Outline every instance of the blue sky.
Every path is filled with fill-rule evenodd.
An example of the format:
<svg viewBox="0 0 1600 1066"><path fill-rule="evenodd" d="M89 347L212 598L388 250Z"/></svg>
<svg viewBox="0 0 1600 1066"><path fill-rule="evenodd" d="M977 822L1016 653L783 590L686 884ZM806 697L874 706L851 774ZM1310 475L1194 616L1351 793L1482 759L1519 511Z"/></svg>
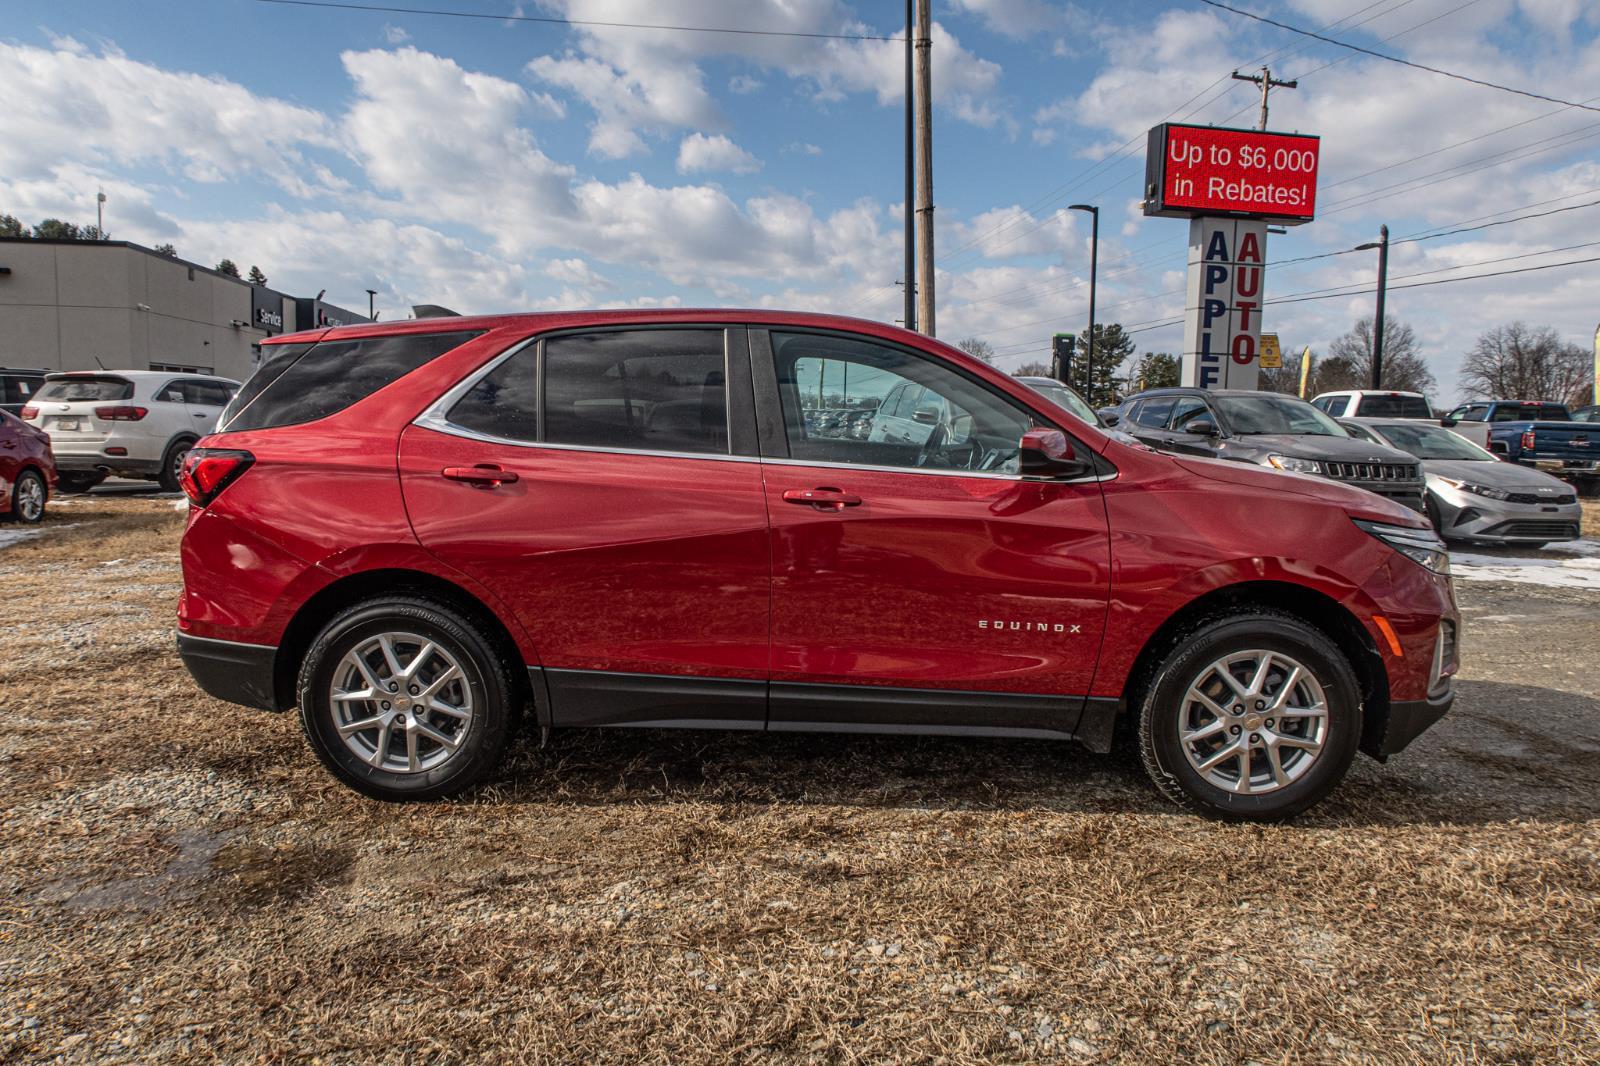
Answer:
<svg viewBox="0 0 1600 1066"><path fill-rule="evenodd" d="M900 314L902 159L901 45L878 41L683 33L304 8L242 0L124 3L10 0L0 40L0 213L92 221L96 188L107 190L111 235L150 244L171 241L188 258L260 264L276 286L358 307L370 286L387 318L425 301L473 311L601 305L774 305L834 310L891 320ZM1323 135L1318 221L1273 239L1268 260L1317 255L1373 239L1382 222L1398 237L1571 206L1557 215L1395 247L1390 274L1422 281L1592 257L1600 191L1600 115L1472 86L1355 55L1189 2L1059 4L1043 0L935 0L935 152L941 337L989 339L1008 368L1039 356L1052 330L1081 328L1087 312L1088 219L1063 209L1080 200L1102 205L1100 319L1144 326L1180 313L1185 223L1139 216L1144 129L1168 117L1247 127L1255 120L1253 89L1226 76L1267 62L1302 87L1274 94L1271 127ZM1577 0L1262 0L1237 5L1417 61L1571 100L1588 101L1600 60L1600 5ZM1587 346L1600 313L1600 263L1391 292L1390 314L1414 325L1449 401L1461 357L1482 330L1520 317ZM865 36L902 34L903 3L830 0L447 0L456 10ZM1372 306L1369 294L1271 306L1265 322L1289 347L1322 349ZM1371 283L1373 257L1363 252L1273 267L1267 297ZM1139 332L1140 349L1177 351L1182 333L1175 325Z"/></svg>

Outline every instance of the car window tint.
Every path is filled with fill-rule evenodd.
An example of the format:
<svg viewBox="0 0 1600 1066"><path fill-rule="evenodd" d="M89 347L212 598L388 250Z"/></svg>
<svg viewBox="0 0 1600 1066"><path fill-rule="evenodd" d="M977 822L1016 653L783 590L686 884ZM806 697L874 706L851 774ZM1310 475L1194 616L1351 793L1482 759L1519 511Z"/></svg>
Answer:
<svg viewBox="0 0 1600 1066"><path fill-rule="evenodd" d="M1211 416L1208 408L1202 400L1192 397L1185 397L1179 399L1173 408L1171 419L1171 428L1176 432L1191 432L1187 427L1189 423L1202 418L1209 420Z"/></svg>
<svg viewBox="0 0 1600 1066"><path fill-rule="evenodd" d="M191 404L211 406L223 406L228 398L225 388L215 383L190 379L181 383L184 401Z"/></svg>
<svg viewBox="0 0 1600 1066"><path fill-rule="evenodd" d="M115 401L133 398L134 384L125 378L111 377L75 377L46 381L37 394L38 399L68 402L73 401Z"/></svg>
<svg viewBox="0 0 1600 1066"><path fill-rule="evenodd" d="M237 410L224 426L228 432L252 430L307 423L337 413L476 336L482 331L462 331L447 333L407 334L318 343L276 372L272 380L249 400L244 400L250 381L229 407ZM269 369L264 364L258 375Z"/></svg>
<svg viewBox="0 0 1600 1066"><path fill-rule="evenodd" d="M179 382L173 382L162 386L156 393L154 397L157 401L175 403L189 403L183 384Z"/></svg>
<svg viewBox="0 0 1600 1066"><path fill-rule="evenodd" d="M650 329L559 336L544 345L545 441L551 443L700 454L727 454L728 449L725 340L722 330Z"/></svg>
<svg viewBox="0 0 1600 1066"><path fill-rule="evenodd" d="M1152 428L1163 428L1166 424L1175 402L1174 397L1159 397L1143 401L1132 419L1136 424Z"/></svg>
<svg viewBox="0 0 1600 1066"><path fill-rule="evenodd" d="M1426 419L1432 417L1432 412L1425 398L1418 396L1369 396L1361 398L1359 414L1363 417L1382 418L1417 418Z"/></svg>
<svg viewBox="0 0 1600 1066"><path fill-rule="evenodd" d="M538 441L538 388L535 347L529 345L516 352L475 384L448 412L447 419L455 425L486 435L518 441Z"/></svg>
<svg viewBox="0 0 1600 1066"><path fill-rule="evenodd" d="M967 377L931 359L872 342L830 335L773 333L772 342L790 457L804 461L916 468L920 456L924 468L964 469L1003 473L1017 472L1019 438L1034 422L1033 415Z"/></svg>
<svg viewBox="0 0 1600 1066"><path fill-rule="evenodd" d="M219 419L219 426L227 426L233 417L269 386L302 356L312 348L313 344L279 344L262 346L262 361L258 367L234 394Z"/></svg>

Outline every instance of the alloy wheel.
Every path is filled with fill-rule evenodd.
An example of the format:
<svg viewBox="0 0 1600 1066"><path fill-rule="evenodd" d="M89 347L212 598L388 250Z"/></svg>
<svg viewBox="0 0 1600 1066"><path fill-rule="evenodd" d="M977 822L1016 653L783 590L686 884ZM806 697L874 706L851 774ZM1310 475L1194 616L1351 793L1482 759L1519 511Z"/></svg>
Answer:
<svg viewBox="0 0 1600 1066"><path fill-rule="evenodd" d="M30 523L38 521L42 516L45 504L45 490L42 482L37 476L24 476L14 486L16 500L15 504L17 512L23 520Z"/></svg>
<svg viewBox="0 0 1600 1066"><path fill-rule="evenodd" d="M1284 653L1254 649L1227 654L1200 671L1184 696L1178 723L1179 742L1190 766L1213 786L1240 795L1261 795L1287 787L1310 770L1322 752L1328 735L1328 704L1321 684L1308 668Z"/></svg>
<svg viewBox="0 0 1600 1066"><path fill-rule="evenodd" d="M473 695L457 657L433 640L414 633L395 631L367 637L345 654L334 671L329 691L329 706L335 728L347 748L368 766L391 773L416 774L436 769L455 756L474 724Z"/></svg>

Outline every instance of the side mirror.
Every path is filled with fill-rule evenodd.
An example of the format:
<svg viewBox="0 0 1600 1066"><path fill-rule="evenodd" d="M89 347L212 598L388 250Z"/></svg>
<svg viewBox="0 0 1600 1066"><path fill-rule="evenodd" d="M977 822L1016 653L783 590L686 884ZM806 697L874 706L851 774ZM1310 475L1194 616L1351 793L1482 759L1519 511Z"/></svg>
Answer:
<svg viewBox="0 0 1600 1066"><path fill-rule="evenodd" d="M1189 434L1211 437L1220 436L1219 428L1213 420L1206 418L1196 418L1187 423L1182 431Z"/></svg>
<svg viewBox="0 0 1600 1066"><path fill-rule="evenodd" d="M1445 428L1452 428L1460 424L1456 418L1449 416L1445 416L1440 419L1440 425Z"/></svg>
<svg viewBox="0 0 1600 1066"><path fill-rule="evenodd" d="M1103 424L1109 427L1118 425L1120 421L1120 415L1114 412L1107 412L1100 415Z"/></svg>
<svg viewBox="0 0 1600 1066"><path fill-rule="evenodd" d="M1060 430L1036 428L1024 432L1019 444L1019 465L1022 475L1032 477L1063 478L1081 477L1093 468L1087 459L1077 457L1072 444Z"/></svg>
<svg viewBox="0 0 1600 1066"><path fill-rule="evenodd" d="M930 425L935 424L939 418L936 410L929 408L918 408L912 415L913 421L921 424Z"/></svg>

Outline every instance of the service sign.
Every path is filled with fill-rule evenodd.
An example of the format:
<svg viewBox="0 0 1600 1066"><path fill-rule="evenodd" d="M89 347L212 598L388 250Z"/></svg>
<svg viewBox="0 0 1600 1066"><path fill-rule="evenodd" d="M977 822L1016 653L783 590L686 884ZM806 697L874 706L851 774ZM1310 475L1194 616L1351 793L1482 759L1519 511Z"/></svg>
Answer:
<svg viewBox="0 0 1600 1066"><path fill-rule="evenodd" d="M1311 221L1314 216L1320 138L1316 136L1165 123L1149 131L1144 214L1169 217L1218 216L1265 218L1292 225Z"/></svg>

